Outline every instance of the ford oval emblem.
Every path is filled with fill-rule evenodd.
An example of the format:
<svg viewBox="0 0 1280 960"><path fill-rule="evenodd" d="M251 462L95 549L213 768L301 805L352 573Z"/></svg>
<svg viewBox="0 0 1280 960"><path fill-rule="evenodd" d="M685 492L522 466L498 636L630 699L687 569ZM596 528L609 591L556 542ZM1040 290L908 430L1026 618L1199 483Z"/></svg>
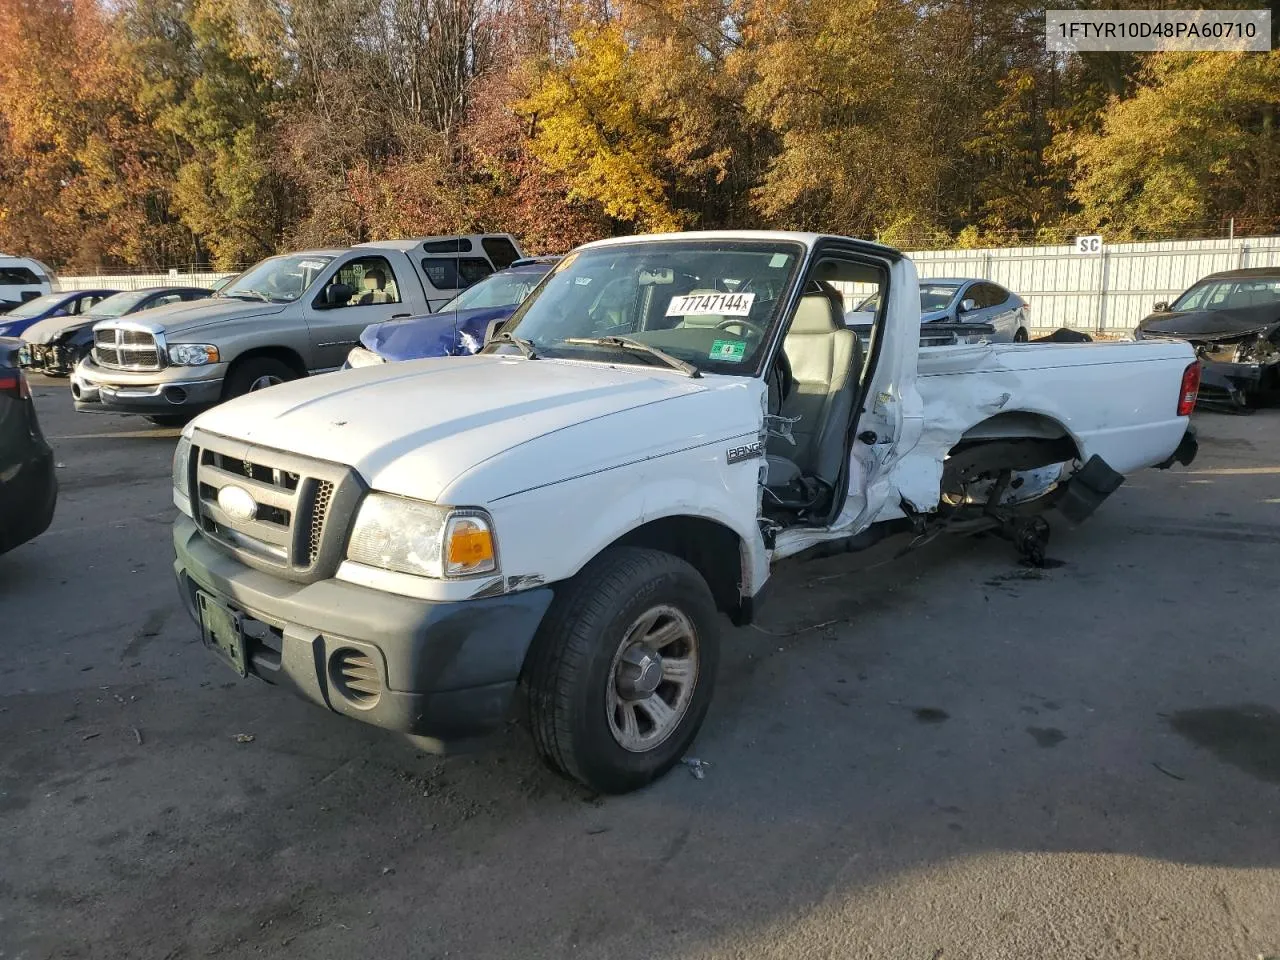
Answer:
<svg viewBox="0 0 1280 960"><path fill-rule="evenodd" d="M242 487L231 485L220 488L217 497L217 502L222 511L231 519L242 522L248 522L256 517L258 504L250 493Z"/></svg>

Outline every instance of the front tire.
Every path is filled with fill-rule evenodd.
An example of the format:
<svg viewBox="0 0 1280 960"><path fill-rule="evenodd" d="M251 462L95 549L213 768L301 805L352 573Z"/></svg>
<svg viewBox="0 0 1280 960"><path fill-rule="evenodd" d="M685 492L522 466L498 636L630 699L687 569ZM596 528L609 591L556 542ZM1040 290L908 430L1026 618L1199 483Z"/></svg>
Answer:
<svg viewBox="0 0 1280 960"><path fill-rule="evenodd" d="M651 782L677 763L694 739L709 707L719 659L719 623L715 604L704 578L686 561L658 550L619 546L605 551L559 590L536 636L528 657L524 679L531 731L538 751L554 769L601 793L625 793Z"/></svg>
<svg viewBox="0 0 1280 960"><path fill-rule="evenodd" d="M282 361L269 357L260 357L248 358L232 367L224 385L223 399L230 399L298 378L296 371Z"/></svg>
<svg viewBox="0 0 1280 960"><path fill-rule="evenodd" d="M1020 328L1015 332L1014 343L1025 343L1029 342L1029 335L1026 328Z"/></svg>

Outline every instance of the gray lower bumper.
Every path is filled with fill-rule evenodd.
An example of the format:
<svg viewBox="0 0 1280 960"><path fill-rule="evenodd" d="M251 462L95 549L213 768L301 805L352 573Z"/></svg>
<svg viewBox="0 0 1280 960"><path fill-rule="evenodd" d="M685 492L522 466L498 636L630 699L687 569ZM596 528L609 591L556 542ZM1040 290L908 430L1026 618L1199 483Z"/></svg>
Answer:
<svg viewBox="0 0 1280 960"><path fill-rule="evenodd" d="M221 378L208 380L170 381L153 384L114 384L109 381L86 376L81 367L72 375L71 386L75 409L83 412L136 413L156 415L198 410L213 406L221 400L223 382Z"/></svg>
<svg viewBox="0 0 1280 960"><path fill-rule="evenodd" d="M180 515L173 528L179 590L188 612L198 620L194 591L199 588L245 616L260 638L246 636L247 671L270 683L284 685L311 701L366 723L447 741L483 733L500 725L506 717L529 644L551 600L551 589L543 588L497 597L442 604L398 596L336 580L301 585L252 569L207 542L190 519ZM334 675L335 658L351 648L367 656L378 670L380 691L375 700L350 698Z"/></svg>

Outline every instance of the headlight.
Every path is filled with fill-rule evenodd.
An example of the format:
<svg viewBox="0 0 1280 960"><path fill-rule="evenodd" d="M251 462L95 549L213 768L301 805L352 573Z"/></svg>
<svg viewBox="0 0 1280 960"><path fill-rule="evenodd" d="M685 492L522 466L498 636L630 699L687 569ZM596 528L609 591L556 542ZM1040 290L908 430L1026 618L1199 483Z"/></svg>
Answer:
<svg viewBox="0 0 1280 960"><path fill-rule="evenodd" d="M347 555L349 560L389 570L433 578L469 576L497 571L496 547L490 520L479 511L461 511L428 503L374 492L366 497L360 508L350 540Z"/></svg>
<svg viewBox="0 0 1280 960"><path fill-rule="evenodd" d="M171 364L181 366L196 366L219 362L220 357L217 347L209 344L173 344L168 347L168 356Z"/></svg>
<svg viewBox="0 0 1280 960"><path fill-rule="evenodd" d="M187 516L193 516L189 500L189 486L191 441L186 435L180 437L175 448L172 469L173 498L176 506Z"/></svg>
<svg viewBox="0 0 1280 960"><path fill-rule="evenodd" d="M348 365L352 368L358 368L381 364L386 362L385 358L363 347L355 347L350 352L347 359Z"/></svg>

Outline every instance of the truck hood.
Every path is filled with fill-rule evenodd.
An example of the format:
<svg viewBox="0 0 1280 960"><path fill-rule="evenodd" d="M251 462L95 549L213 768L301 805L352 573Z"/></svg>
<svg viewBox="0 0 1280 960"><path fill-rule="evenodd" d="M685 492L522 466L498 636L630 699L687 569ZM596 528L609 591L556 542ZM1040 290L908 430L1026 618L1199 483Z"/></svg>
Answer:
<svg viewBox="0 0 1280 960"><path fill-rule="evenodd" d="M206 299L172 304L125 316L118 319L145 323L163 329L166 334L184 334L227 320L270 316L278 314L291 305L220 297L211 297Z"/></svg>
<svg viewBox="0 0 1280 960"><path fill-rule="evenodd" d="M742 378L720 377L687 378L677 372L644 366L544 359L532 361L504 355L475 355L463 357L435 358L346 370L283 384L220 405L196 418L194 428L237 440L354 467L373 489L439 502L458 478L502 455L551 434L628 411L745 383ZM619 429L606 452L584 444L569 457L523 459L519 471L495 464L484 484L469 487L473 505L606 466L611 457L660 455L655 446L687 447L694 428L682 426L638 436ZM726 423L708 423L699 428L730 436ZM685 423L675 410L655 414L667 422Z"/></svg>

